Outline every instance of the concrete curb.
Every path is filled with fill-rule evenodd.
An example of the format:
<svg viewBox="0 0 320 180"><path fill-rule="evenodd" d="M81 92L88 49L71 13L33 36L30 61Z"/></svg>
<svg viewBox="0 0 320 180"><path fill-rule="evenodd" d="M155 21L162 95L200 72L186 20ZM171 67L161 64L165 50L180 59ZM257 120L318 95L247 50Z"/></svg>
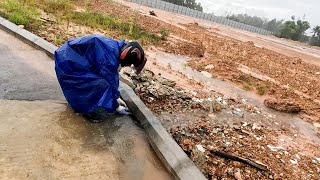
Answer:
<svg viewBox="0 0 320 180"><path fill-rule="evenodd" d="M52 44L40 37L16 25L5 19L0 16L0 28L11 34L34 47L42 51L43 51L51 57L53 58L54 57L54 53L55 51L58 47Z"/></svg>
<svg viewBox="0 0 320 180"><path fill-rule="evenodd" d="M124 83L120 81L120 90L121 96L125 102L126 102L133 114L141 124L144 129L153 148L167 169L173 174L176 179L183 180L202 180L206 179L199 169L195 165L184 152L165 129L161 124L157 117L152 113L130 87ZM0 28L8 32L18 38L38 49L47 53L50 57L54 58L54 53L57 47L43 39L1 17L0 18Z"/></svg>

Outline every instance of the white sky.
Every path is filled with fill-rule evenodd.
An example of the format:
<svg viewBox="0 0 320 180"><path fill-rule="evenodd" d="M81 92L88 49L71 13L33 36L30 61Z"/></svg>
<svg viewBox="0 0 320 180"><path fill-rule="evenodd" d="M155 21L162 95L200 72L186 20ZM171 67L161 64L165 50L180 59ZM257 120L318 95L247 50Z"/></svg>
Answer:
<svg viewBox="0 0 320 180"><path fill-rule="evenodd" d="M204 8L204 12L210 13L214 13L216 15L225 15L233 13L237 14L242 13L246 13L249 15L255 15L261 17L265 17L269 19L277 18L278 19L283 19L287 20L291 18L292 15L294 15L298 18L299 16L302 20L305 14L305 20L309 21L312 28L317 25L320 25L320 0L195 0L201 3L203 8Z"/></svg>

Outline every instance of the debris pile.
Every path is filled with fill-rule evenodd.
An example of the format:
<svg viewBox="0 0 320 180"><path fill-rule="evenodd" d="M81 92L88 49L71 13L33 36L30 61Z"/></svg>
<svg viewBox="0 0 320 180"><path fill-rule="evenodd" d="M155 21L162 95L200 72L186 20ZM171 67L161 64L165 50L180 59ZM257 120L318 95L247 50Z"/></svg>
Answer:
<svg viewBox="0 0 320 180"><path fill-rule="evenodd" d="M181 111L181 112L190 111L197 108L203 108L200 102L193 100L195 98L189 92L180 88L176 87L176 82L172 81L161 76L161 74L156 75L151 71L147 70L143 70L138 76L129 68L123 68L123 70L121 71L124 81L132 87L136 93L142 100L153 112L158 113L165 111L169 112L169 113Z"/></svg>
<svg viewBox="0 0 320 180"><path fill-rule="evenodd" d="M262 179L315 179L319 178L320 168L320 162L317 161L317 156L313 156L298 152L302 149L285 146L285 139L277 140L277 133L270 128L260 124L244 122L240 124L226 125L218 125L207 122L199 122L183 127L179 126L170 128L169 132L176 141L197 165L208 179ZM290 141L294 142L297 137L293 136Z"/></svg>

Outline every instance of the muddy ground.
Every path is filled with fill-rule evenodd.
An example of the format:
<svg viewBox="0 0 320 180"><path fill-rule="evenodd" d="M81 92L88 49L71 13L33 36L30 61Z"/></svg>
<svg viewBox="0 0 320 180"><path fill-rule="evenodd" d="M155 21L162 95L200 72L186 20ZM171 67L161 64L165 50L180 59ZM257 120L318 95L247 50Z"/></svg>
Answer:
<svg viewBox="0 0 320 180"><path fill-rule="evenodd" d="M255 36L249 33L238 38L233 34L227 34L233 30L224 31L189 21L175 22L167 21L168 17L172 18L175 14L159 12L157 17L148 15L142 8L131 6L133 9L115 2L97 1L91 1L89 7L90 11L109 14L120 18L126 22L132 17L137 25L148 32L158 34L162 28L171 31L168 40L146 48L149 60L146 71L139 77L133 75L129 72L123 72L131 82L131 86L145 103L159 118L163 124L189 156L209 179L319 179L320 169L320 162L319 139L314 135L319 127L320 119L320 73L319 58L302 51L295 51L282 46L283 52L269 41L278 41L271 37ZM58 45L71 38L82 35L96 33L107 34L104 30L91 28L71 23L62 22L56 23L52 14L42 14L53 21L47 22L42 28L32 31L45 39ZM232 161L213 155L211 150L219 150L243 157L259 161L268 166L268 171L261 171L249 165ZM164 56L163 60L155 52L160 54L171 53L188 60L180 61L173 56ZM63 41L56 42L56 34L63 34ZM83 2L79 1L76 10L83 9ZM317 48L307 47L309 51L319 53ZM307 48L297 42L293 47L300 47ZM268 108L291 113L281 113ZM278 102L273 100L282 100Z"/></svg>

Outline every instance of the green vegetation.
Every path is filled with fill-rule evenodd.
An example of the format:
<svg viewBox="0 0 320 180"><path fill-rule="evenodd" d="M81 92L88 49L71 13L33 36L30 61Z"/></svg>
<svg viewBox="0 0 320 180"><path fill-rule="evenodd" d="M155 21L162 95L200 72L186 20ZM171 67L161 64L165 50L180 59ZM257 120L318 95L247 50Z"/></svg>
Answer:
<svg viewBox="0 0 320 180"><path fill-rule="evenodd" d="M40 24L40 21L36 18L40 16L40 14L35 7L26 4L16 0L6 0L2 2L0 2L0 15L6 18L10 21L18 25L24 25L27 27L33 27Z"/></svg>
<svg viewBox="0 0 320 180"><path fill-rule="evenodd" d="M310 25L308 21L304 21L300 20L295 21L295 17L293 16L292 15L292 20L286 22L280 26L280 32L279 37L284 38L291 39L297 41L301 39L301 38L304 34L306 30L310 28Z"/></svg>
<svg viewBox="0 0 320 180"><path fill-rule="evenodd" d="M243 74L239 76L238 79L239 81L242 85L244 90L249 91L251 91L253 89L252 84L250 78L251 80L251 75L250 75Z"/></svg>
<svg viewBox="0 0 320 180"><path fill-rule="evenodd" d="M169 38L170 32L170 31L166 29L162 28L160 31L160 36L162 40L167 40L168 36Z"/></svg>
<svg viewBox="0 0 320 180"><path fill-rule="evenodd" d="M178 5L190 8L191 9L197 10L199 11L203 11L203 7L202 7L200 2L198 3L194 0L162 0L164 1Z"/></svg>
<svg viewBox="0 0 320 180"><path fill-rule="evenodd" d="M257 93L260 95L264 95L266 92L266 87L262 85L258 85L260 86L256 87Z"/></svg>
<svg viewBox="0 0 320 180"><path fill-rule="evenodd" d="M61 14L65 15L66 14L74 9L74 4L75 0L41 0L42 1L37 3L41 4L41 6L44 11L50 13Z"/></svg>
<svg viewBox="0 0 320 180"><path fill-rule="evenodd" d="M280 26L283 22L283 20L281 20L273 19L269 21L268 19L259 17L257 16L252 16L245 14L232 14L225 17L228 19L242 23L260 28L270 31L276 34L278 34Z"/></svg>
<svg viewBox="0 0 320 180"><path fill-rule="evenodd" d="M70 16L70 21L74 22L74 23L83 25L88 26L94 28L101 28L107 30L109 30L118 31L118 35L127 37L133 39L138 39L147 40L152 43L156 43L160 38L159 36L146 32L134 25L134 23L128 23L124 22L120 19L118 19L109 15L97 13L85 12L73 12Z"/></svg>
<svg viewBox="0 0 320 180"><path fill-rule="evenodd" d="M67 25L70 22L95 28L99 28L110 32L115 35L119 38L124 38L131 39L140 40L142 44L156 44L159 40L167 38L168 32L161 33L161 37L157 35L149 33L136 26L133 18L131 18L129 23L125 22L118 18L111 16L107 14L98 13L94 13L90 12L90 7L91 5L89 0L84 1L85 7L85 12L75 12L75 4L76 0L5 0L2 2L0 2L0 15L6 18L12 22L18 25L24 25L31 28L36 27L35 25L39 26L42 22L39 18L41 14L37 8L38 8L48 13L55 15L57 19L57 23L63 22L67 21ZM59 34L55 37L55 41L58 45L63 39Z"/></svg>
<svg viewBox="0 0 320 180"><path fill-rule="evenodd" d="M64 41L63 42L64 38L63 40L63 35L56 35L55 38L55 44L61 45Z"/></svg>
<svg viewBox="0 0 320 180"><path fill-rule="evenodd" d="M311 45L320 46L320 26L317 26L313 28L313 33L312 37L311 37L309 42Z"/></svg>
<svg viewBox="0 0 320 180"><path fill-rule="evenodd" d="M264 29L273 32L274 35L283 38L309 43L311 45L320 46L320 26L315 26L313 29L313 34L311 37L306 35L305 36L305 32L310 28L310 25L308 21L302 20L300 19L296 20L295 16L291 16L291 20L286 21L282 20L272 19L270 22L268 19L255 16L251 16L246 14L232 14L225 17L228 19L249 25Z"/></svg>

